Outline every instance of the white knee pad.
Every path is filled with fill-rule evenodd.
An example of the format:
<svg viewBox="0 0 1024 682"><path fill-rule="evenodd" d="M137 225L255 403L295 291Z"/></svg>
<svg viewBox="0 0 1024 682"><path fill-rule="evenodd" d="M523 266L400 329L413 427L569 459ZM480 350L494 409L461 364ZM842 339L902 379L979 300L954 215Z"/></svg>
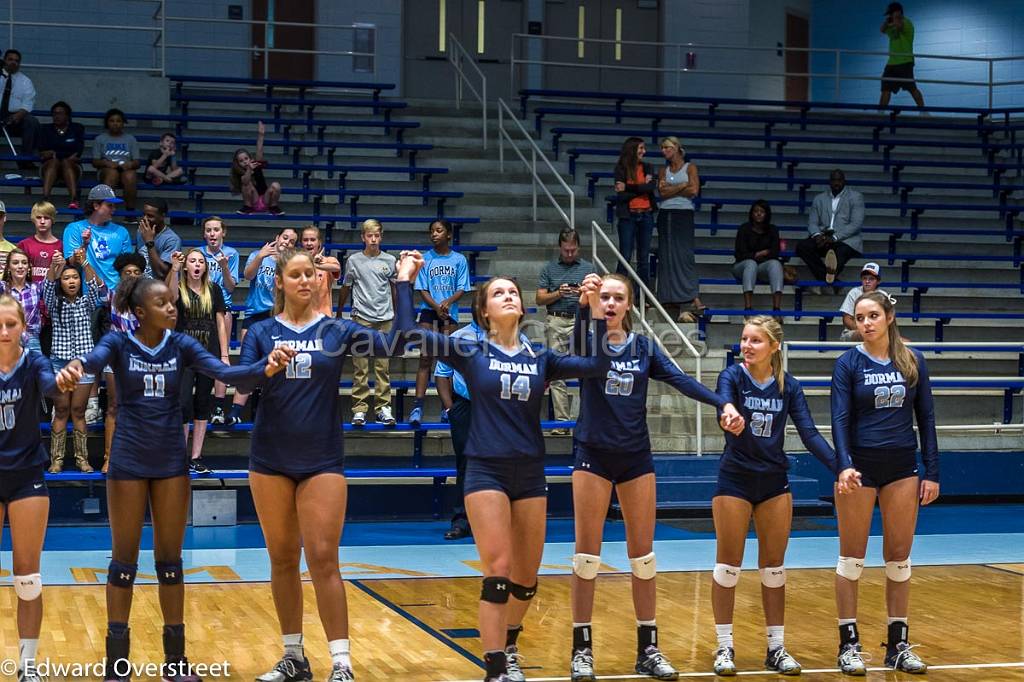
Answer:
<svg viewBox="0 0 1024 682"><path fill-rule="evenodd" d="M911 576L911 561L909 557L902 561L887 561L885 565L885 572L888 579L895 582L905 582L909 580Z"/></svg>
<svg viewBox="0 0 1024 682"><path fill-rule="evenodd" d="M837 563L836 572L840 576L852 581L856 581L860 578L864 565L864 558L845 557L840 556Z"/></svg>
<svg viewBox="0 0 1024 682"><path fill-rule="evenodd" d="M765 587L772 588L779 588L784 586L786 582L786 572L783 566L767 567L760 569L761 582Z"/></svg>
<svg viewBox="0 0 1024 682"><path fill-rule="evenodd" d="M601 556L582 553L575 553L572 558L574 574L585 580L593 580L597 577L601 563Z"/></svg>
<svg viewBox="0 0 1024 682"><path fill-rule="evenodd" d="M716 583L725 588L731 588L736 586L740 578L741 568L737 566L733 566L726 564L716 563L713 572L713 578Z"/></svg>
<svg viewBox="0 0 1024 682"><path fill-rule="evenodd" d="M631 566L632 574L639 579L644 580L648 580L653 579L656 575L656 561L654 551L644 556L629 559Z"/></svg>
<svg viewBox="0 0 1024 682"><path fill-rule="evenodd" d="M31 601L40 598L42 591L41 573L19 576L13 576L13 582L16 595L20 600L27 601Z"/></svg>

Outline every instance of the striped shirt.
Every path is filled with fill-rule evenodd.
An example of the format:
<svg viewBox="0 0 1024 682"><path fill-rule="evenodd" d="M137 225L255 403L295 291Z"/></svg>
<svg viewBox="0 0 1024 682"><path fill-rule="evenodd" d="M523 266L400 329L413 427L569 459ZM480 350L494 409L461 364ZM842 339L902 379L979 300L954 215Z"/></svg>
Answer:
<svg viewBox="0 0 1024 682"><path fill-rule="evenodd" d="M8 285L4 282L0 282L0 293L7 293L20 302L24 310L26 325L26 331L31 338L38 338L41 330L43 313L41 303L43 286L42 282L29 282L20 290Z"/></svg>

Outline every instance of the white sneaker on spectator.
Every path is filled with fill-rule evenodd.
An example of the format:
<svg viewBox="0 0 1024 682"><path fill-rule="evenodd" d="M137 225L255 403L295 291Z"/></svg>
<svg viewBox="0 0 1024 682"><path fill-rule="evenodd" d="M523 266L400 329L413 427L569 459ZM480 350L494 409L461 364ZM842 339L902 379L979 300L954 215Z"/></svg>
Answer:
<svg viewBox="0 0 1024 682"><path fill-rule="evenodd" d="M102 409L100 407L98 398L93 397L88 400L85 416L87 424L95 424L103 422L104 417Z"/></svg>
<svg viewBox="0 0 1024 682"><path fill-rule="evenodd" d="M366 412L354 412L351 422L353 426L364 426L366 422Z"/></svg>
<svg viewBox="0 0 1024 682"><path fill-rule="evenodd" d="M387 426L393 426L396 424L396 420L393 415L390 407L385 406L385 407L380 408L376 414L376 421Z"/></svg>

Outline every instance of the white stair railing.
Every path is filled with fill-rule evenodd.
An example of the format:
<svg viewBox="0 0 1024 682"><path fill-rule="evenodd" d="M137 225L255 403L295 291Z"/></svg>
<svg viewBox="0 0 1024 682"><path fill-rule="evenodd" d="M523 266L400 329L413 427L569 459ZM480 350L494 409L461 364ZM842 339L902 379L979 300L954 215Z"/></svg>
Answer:
<svg viewBox="0 0 1024 682"><path fill-rule="evenodd" d="M538 186L569 228L575 228L575 194L572 188L566 183L561 174L553 165L502 98L498 98L497 103L498 112L499 166L501 173L505 172L504 156L506 142L526 166L532 177L532 216L535 223L538 218ZM565 210L548 188L548 184L538 171L543 171L545 166L550 174L568 197L568 206ZM520 148L521 142L526 142L530 156L529 160ZM505 127L510 120L513 125L509 128ZM542 163L538 167L538 160ZM517 132L517 137L512 136Z"/></svg>
<svg viewBox="0 0 1024 682"><path fill-rule="evenodd" d="M676 367L682 371L674 357L674 353L656 331L648 318L647 305L649 304L658 319L668 324L670 340L678 339L695 360L695 379L702 383L702 354L678 325L676 321L664 308L628 262L602 228L596 221L591 221L592 261L599 270L606 273L614 271L601 260L598 254L599 244L610 250L618 266L623 267L635 290L639 292L639 302L635 311L644 333L652 338ZM696 400L696 455L703 455L702 404Z"/></svg>
<svg viewBox="0 0 1024 682"><path fill-rule="evenodd" d="M448 54L448 60L455 71L455 101L457 109L461 109L463 97L463 88L467 87L481 105L482 139L482 145L485 150L488 146L487 97L487 79L471 55L458 40L454 34L449 33ZM466 64L470 65L478 78L478 86L476 86L467 74Z"/></svg>

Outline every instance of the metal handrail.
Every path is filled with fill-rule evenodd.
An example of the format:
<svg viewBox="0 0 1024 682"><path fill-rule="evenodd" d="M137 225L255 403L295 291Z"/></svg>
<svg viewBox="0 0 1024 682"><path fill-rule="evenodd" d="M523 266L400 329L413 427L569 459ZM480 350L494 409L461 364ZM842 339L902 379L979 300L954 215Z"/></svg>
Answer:
<svg viewBox="0 0 1024 682"><path fill-rule="evenodd" d="M510 91L513 98L516 92L516 65L556 66L578 68L599 68L667 73L675 73L676 92L679 92L681 74L694 73L702 75L776 77L802 77L834 80L835 101L839 101L841 81L881 81L883 76L845 75L840 72L843 56L912 56L916 58L983 64L987 64L987 79L982 81L965 81L934 79L916 79L918 83L931 84L958 85L988 88L988 108L994 106L994 88L1019 85L1020 80L996 81L993 67L997 63L1024 60L1023 56L991 57L976 57L923 53L895 53L873 50L850 50L838 48L807 48L768 46L747 46L590 38L571 36L541 36L522 33L512 33L510 64ZM535 40L642 46L676 51L675 67L654 67L553 61L516 57L517 45L528 40ZM774 52L783 51L834 55L834 70L830 72L755 72L747 71L691 69L686 68L684 50L698 49L731 52ZM665 53L662 61L672 64Z"/></svg>
<svg viewBox="0 0 1024 682"><path fill-rule="evenodd" d="M499 168L504 173L504 148L506 140L513 150L530 170L532 177L532 199L533 221L537 222L537 188L540 187L569 228L575 228L575 192L565 181L559 172L553 165L502 98L498 98L497 103L498 112ZM546 184L537 171L538 157L550 171L569 197L569 209L567 214L548 189ZM529 145L531 156L530 161L526 158L515 141L505 128L505 120L511 120Z"/></svg>
<svg viewBox="0 0 1024 682"><path fill-rule="evenodd" d="M449 39L448 60L455 71L456 109L461 109L463 94L463 83L475 95L481 106L482 132L482 139L483 147L486 151L488 144L487 117L487 79L471 55L453 33L449 33ZM462 64L466 62L469 63L480 79L480 90L478 91L467 76Z"/></svg>
<svg viewBox="0 0 1024 682"><path fill-rule="evenodd" d="M376 27L359 24L327 24L319 22L301 22L249 19L227 19L179 16L167 16L167 0L153 0L155 7L152 17L153 25L149 26L68 22L47 22L28 20L15 20L15 2L10 2L7 20L9 45L15 45L14 27L42 27L64 29L101 29L105 31L126 31L152 33L156 64L151 67L137 67L67 64L23 63L24 67L42 69L77 69L86 68L103 71L158 73L165 77L167 73L167 49L251 52L263 53L264 59L264 78L269 76L269 53L296 54L309 54L329 56L367 57L372 59L375 73L377 66L377 52L362 52L351 50L290 49L270 47L269 32L276 27L300 27L335 30L372 31L376 34ZM167 43L168 23L189 23L245 25L263 26L265 33L263 46L256 47L248 45L237 46L181 43Z"/></svg>
<svg viewBox="0 0 1024 682"><path fill-rule="evenodd" d="M702 354L692 343L646 285L637 274L628 260L624 258L616 246L597 222L591 221L592 262L601 272L612 272L611 268L607 267L598 255L598 246L599 242L609 249L639 293L639 300L636 310L640 325L648 336L654 340L665 354L679 370L683 371L661 338L647 319L647 304L669 325L670 331L678 338L682 340L686 348L696 360L695 377L697 382L702 383ZM696 400L696 431L697 455L701 456L703 451L702 404Z"/></svg>

